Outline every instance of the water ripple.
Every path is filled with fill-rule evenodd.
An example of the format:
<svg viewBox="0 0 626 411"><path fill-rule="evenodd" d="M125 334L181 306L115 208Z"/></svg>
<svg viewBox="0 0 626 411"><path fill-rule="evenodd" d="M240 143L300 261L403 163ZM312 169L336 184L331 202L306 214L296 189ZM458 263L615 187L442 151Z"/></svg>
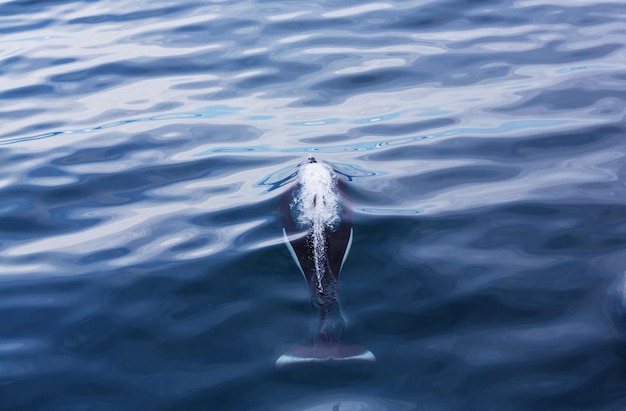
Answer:
<svg viewBox="0 0 626 411"><path fill-rule="evenodd" d="M20 410L57 409L205 409L215 403L226 409L377 409L434 410L479 409L519 410L624 409L623 347L626 337L624 162L626 56L623 1L455 1L445 0L291 3L267 1L166 2L70 1L6 1L0 4L0 74L4 80L0 96L0 371L2 408ZM340 281L342 304L350 320L344 340L370 347L380 361L374 369L316 368L276 374L272 361L291 346L306 341L308 331L307 290L282 243L277 203L294 178L298 164L311 154L330 163L347 185L354 221L354 242Z"/></svg>

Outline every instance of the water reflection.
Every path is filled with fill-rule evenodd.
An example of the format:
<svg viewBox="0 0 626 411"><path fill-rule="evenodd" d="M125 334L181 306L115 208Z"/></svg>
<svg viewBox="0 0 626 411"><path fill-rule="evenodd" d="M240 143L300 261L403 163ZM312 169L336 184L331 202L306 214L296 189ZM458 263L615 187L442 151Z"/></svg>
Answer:
<svg viewBox="0 0 626 411"><path fill-rule="evenodd" d="M313 396L280 406L274 409L278 411L416 411L424 409L423 405L418 406L415 402L396 400L370 395L363 395L347 393L337 393L327 396Z"/></svg>

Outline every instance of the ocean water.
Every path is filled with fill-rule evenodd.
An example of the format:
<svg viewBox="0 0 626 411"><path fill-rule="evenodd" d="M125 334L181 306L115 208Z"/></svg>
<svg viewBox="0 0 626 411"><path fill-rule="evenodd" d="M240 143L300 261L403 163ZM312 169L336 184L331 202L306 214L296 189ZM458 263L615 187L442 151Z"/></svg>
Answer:
<svg viewBox="0 0 626 411"><path fill-rule="evenodd" d="M443 411L576 410L621 411L626 409L626 200L625 192L626 4L623 0L347 1L47 1L11 0L0 5L0 410L212 410L345 411L366 410ZM306 286L283 241L277 202L292 182L298 164L312 154L331 164L348 185L353 208L354 241L339 281L342 307L349 322L343 340L367 346L377 357L376 365L314 366L278 371L273 364L278 356L311 335L311 314Z"/></svg>

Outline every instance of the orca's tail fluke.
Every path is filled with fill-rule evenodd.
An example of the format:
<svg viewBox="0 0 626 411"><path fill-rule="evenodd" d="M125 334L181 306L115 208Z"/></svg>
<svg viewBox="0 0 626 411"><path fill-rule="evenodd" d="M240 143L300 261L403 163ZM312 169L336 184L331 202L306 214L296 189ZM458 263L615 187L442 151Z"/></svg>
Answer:
<svg viewBox="0 0 626 411"><path fill-rule="evenodd" d="M316 363L341 362L357 362L372 363L376 361L374 354L365 348L357 345L329 344L317 343L319 344L298 346L288 351L277 359L276 364L277 369L294 365Z"/></svg>
<svg viewBox="0 0 626 411"><path fill-rule="evenodd" d="M340 343L340 337L345 326L345 321L341 313L341 309L334 293L335 288L334 283L326 286L323 293L313 288L312 305L316 313L314 340L313 344L297 346L279 357L276 362L277 369L294 365L317 363L328 363L351 362L372 363L376 361L374 354L366 348L356 345L349 345Z"/></svg>

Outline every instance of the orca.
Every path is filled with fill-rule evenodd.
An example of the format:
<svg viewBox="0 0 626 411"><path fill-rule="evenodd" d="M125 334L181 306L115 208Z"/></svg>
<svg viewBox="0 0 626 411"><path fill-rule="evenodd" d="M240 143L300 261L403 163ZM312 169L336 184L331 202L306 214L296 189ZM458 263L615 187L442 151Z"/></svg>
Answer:
<svg viewBox="0 0 626 411"><path fill-rule="evenodd" d="M350 212L345 193L345 182L339 179L329 164L318 161L311 155L298 169L296 182L281 198L280 210L285 243L306 281L309 289L311 304L316 315L313 343L296 347L282 355L276 361L276 366L280 368L297 364L342 361L375 362L375 357L373 353L362 346L341 344L340 337L345 325L338 297L338 282L340 272L352 245L353 231Z"/></svg>

